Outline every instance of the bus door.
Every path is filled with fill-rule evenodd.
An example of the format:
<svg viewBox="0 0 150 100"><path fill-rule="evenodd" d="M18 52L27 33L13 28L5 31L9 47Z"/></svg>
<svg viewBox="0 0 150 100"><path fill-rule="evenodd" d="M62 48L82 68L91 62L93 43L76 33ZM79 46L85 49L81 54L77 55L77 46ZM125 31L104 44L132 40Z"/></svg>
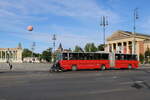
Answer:
<svg viewBox="0 0 150 100"><path fill-rule="evenodd" d="M110 67L115 67L115 53L110 53L109 56L109 61Z"/></svg>

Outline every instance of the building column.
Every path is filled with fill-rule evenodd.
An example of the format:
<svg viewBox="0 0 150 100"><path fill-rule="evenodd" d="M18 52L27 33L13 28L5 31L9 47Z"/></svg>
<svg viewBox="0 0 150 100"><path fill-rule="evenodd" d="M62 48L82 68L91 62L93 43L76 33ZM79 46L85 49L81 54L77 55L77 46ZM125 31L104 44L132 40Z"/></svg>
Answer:
<svg viewBox="0 0 150 100"><path fill-rule="evenodd" d="M14 60L16 60L16 51L14 51Z"/></svg>
<svg viewBox="0 0 150 100"><path fill-rule="evenodd" d="M121 53L125 53L122 51L124 50L123 43L122 41L121 44Z"/></svg>
<svg viewBox="0 0 150 100"><path fill-rule="evenodd" d="M112 52L114 52L114 43L112 43Z"/></svg>
<svg viewBox="0 0 150 100"><path fill-rule="evenodd" d="M118 43L116 43L116 53L118 53Z"/></svg>
<svg viewBox="0 0 150 100"><path fill-rule="evenodd" d="M129 49L128 40L126 43L126 51L128 55L129 53Z"/></svg>
<svg viewBox="0 0 150 100"><path fill-rule="evenodd" d="M4 55L5 53L4 60L8 60L6 59L7 57L7 52L5 50Z"/></svg>
<svg viewBox="0 0 150 100"><path fill-rule="evenodd" d="M2 59L2 53L1 52L3 51L0 51L0 59Z"/></svg>
<svg viewBox="0 0 150 100"><path fill-rule="evenodd" d="M107 52L111 51L108 49L110 48L110 44L107 44Z"/></svg>
<svg viewBox="0 0 150 100"><path fill-rule="evenodd" d="M14 51L12 51L12 60L14 63Z"/></svg>
<svg viewBox="0 0 150 100"><path fill-rule="evenodd" d="M16 60L18 60L18 52L16 50Z"/></svg>
<svg viewBox="0 0 150 100"><path fill-rule="evenodd" d="M110 43L109 45L109 52L113 51L112 50L112 47Z"/></svg>

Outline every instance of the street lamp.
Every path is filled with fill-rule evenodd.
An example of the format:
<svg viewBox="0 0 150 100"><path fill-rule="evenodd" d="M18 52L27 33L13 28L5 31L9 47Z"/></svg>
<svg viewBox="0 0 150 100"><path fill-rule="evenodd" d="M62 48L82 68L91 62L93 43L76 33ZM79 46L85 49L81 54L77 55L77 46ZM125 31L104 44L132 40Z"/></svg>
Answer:
<svg viewBox="0 0 150 100"><path fill-rule="evenodd" d="M134 9L133 18L134 16L133 22L134 20L133 25L133 41L132 50L133 48L132 53L133 54L135 54L136 53L135 40L136 27L136 20L139 19L138 12L138 8L136 8Z"/></svg>
<svg viewBox="0 0 150 100"><path fill-rule="evenodd" d="M103 29L103 37L104 47L104 51L105 49L105 32L106 28L108 25L108 20L107 16L102 16L101 19L100 27L101 25Z"/></svg>
<svg viewBox="0 0 150 100"><path fill-rule="evenodd" d="M53 42L53 50L55 53L55 47L56 35L54 33L52 38Z"/></svg>
<svg viewBox="0 0 150 100"><path fill-rule="evenodd" d="M56 63L55 62L55 47L56 35L54 33L52 38L53 42L53 55L52 62Z"/></svg>
<svg viewBox="0 0 150 100"><path fill-rule="evenodd" d="M34 58L33 54L35 49L36 44L37 43L33 42L31 47L32 53L31 57L32 55L32 60L33 62Z"/></svg>

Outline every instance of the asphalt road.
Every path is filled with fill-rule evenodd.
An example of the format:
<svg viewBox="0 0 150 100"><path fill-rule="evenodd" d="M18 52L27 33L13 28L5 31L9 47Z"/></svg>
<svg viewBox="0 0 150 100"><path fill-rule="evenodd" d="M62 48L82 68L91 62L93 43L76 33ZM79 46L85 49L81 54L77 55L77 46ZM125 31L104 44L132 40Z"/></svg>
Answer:
<svg viewBox="0 0 150 100"><path fill-rule="evenodd" d="M21 71L13 71L1 72L0 75L0 100L150 100L150 67L148 68L142 68L135 70L108 70L104 71L94 70L78 71L74 72L70 71L61 73L50 73L46 71L31 71L25 72Z"/></svg>

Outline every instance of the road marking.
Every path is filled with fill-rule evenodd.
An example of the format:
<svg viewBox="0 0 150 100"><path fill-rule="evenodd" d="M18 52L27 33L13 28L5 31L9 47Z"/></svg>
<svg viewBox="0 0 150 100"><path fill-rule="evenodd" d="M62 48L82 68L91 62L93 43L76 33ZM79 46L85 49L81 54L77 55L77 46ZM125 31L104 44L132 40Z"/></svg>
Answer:
<svg viewBox="0 0 150 100"><path fill-rule="evenodd" d="M117 88L119 89L114 89L106 90L102 90L96 91L88 92L88 94L101 94L106 93L117 92L124 91L131 90L131 88Z"/></svg>

